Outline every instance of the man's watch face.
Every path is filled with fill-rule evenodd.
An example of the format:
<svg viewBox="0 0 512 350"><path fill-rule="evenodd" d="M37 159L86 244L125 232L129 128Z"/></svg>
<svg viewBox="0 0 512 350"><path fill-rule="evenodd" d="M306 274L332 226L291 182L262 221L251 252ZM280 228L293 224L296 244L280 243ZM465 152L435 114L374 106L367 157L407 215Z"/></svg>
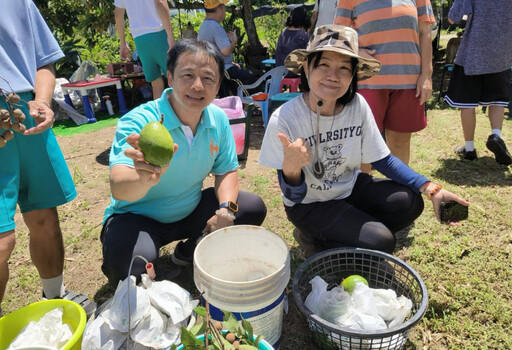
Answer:
<svg viewBox="0 0 512 350"><path fill-rule="evenodd" d="M238 212L238 207L237 203L236 203L229 201L228 204L228 209L234 212L234 213Z"/></svg>

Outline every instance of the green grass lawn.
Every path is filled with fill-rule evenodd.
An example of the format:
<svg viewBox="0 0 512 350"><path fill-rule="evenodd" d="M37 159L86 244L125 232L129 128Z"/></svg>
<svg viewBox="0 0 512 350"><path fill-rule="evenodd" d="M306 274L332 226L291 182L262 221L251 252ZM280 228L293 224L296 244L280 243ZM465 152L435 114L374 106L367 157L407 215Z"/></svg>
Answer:
<svg viewBox="0 0 512 350"><path fill-rule="evenodd" d="M109 115L103 112L96 112L95 115L97 122L79 125L75 125L77 124L71 120L60 120L55 122L52 129L57 136L70 136L81 133L86 133L104 128L104 127L113 126L117 124L117 122L121 116L120 114Z"/></svg>

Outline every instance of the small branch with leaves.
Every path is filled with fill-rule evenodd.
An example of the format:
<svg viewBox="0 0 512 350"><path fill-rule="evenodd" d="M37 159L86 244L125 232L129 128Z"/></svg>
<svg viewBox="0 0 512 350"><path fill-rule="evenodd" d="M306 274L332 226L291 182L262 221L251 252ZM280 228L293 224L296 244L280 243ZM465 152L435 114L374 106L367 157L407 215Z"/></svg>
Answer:
<svg viewBox="0 0 512 350"><path fill-rule="evenodd" d="M213 320L210 315L208 302L206 302L206 307L198 306L194 310L197 314L203 318L202 322L195 325L189 330L184 327L181 330L181 335L182 349L175 345L171 346L171 350L181 349L186 350L257 350L261 339L261 335L255 338L252 326L247 320L243 319L239 322L234 315L230 312L223 311L224 314L222 322ZM197 338L203 334L203 339Z"/></svg>

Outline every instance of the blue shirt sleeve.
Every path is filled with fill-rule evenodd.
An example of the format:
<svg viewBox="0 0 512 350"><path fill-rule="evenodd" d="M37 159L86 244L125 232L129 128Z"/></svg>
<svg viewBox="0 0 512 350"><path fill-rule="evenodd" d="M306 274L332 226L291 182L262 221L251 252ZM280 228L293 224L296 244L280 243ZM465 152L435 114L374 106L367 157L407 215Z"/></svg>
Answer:
<svg viewBox="0 0 512 350"><path fill-rule="evenodd" d="M465 0L455 0L452 5L452 6L449 11L448 16L454 23L460 23L464 15L471 15L472 13L471 1Z"/></svg>
<svg viewBox="0 0 512 350"><path fill-rule="evenodd" d="M301 170L301 182L298 186L293 186L289 184L284 180L284 176L282 170L278 169L278 179L281 190L284 196L291 201L297 204L301 203L304 198L305 198L307 191L305 180L305 175Z"/></svg>
<svg viewBox="0 0 512 350"><path fill-rule="evenodd" d="M419 192L421 186L430 180L426 177L417 173L409 167L398 158L391 154L375 162L371 163L374 169L380 172L387 177L396 182L409 187L415 191Z"/></svg>

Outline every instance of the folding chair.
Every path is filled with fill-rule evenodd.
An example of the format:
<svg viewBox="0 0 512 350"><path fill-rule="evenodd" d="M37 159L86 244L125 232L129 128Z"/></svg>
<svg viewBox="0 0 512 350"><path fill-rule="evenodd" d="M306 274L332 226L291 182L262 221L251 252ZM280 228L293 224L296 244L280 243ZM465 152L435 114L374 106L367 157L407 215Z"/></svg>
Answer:
<svg viewBox="0 0 512 350"><path fill-rule="evenodd" d="M237 94L245 105L251 103L258 105L262 111L264 126L266 126L268 122L269 102L271 97L279 92L282 79L285 77L288 72L287 68L283 66L279 66L270 70L258 79L255 83L248 85L243 85L238 87ZM252 95L247 94L247 90L256 88L264 82L265 86L264 92L266 96L264 100L255 100Z"/></svg>

